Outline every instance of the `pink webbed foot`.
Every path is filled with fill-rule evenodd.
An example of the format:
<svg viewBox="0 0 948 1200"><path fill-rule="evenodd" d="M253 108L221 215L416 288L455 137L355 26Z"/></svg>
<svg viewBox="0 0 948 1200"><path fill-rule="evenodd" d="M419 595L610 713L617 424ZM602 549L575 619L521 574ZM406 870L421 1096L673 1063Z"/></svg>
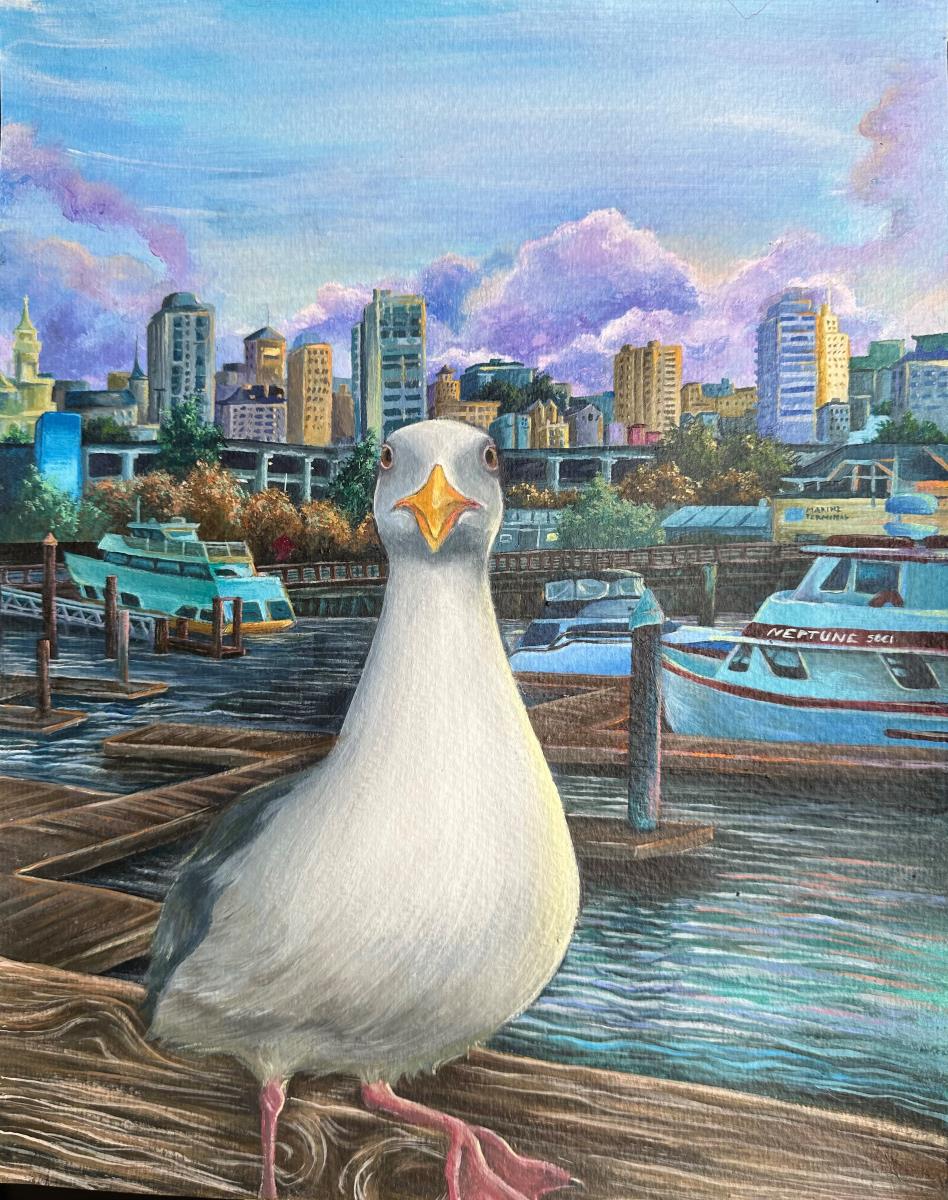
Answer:
<svg viewBox="0 0 948 1200"><path fill-rule="evenodd" d="M277 1200L277 1192L275 1176L275 1156L278 1119L285 1102L285 1084L283 1080L270 1080L261 1089L259 1097L261 1128L262 1178L259 1193L260 1200Z"/></svg>
<svg viewBox="0 0 948 1200"><path fill-rule="evenodd" d="M517 1155L502 1138L487 1129L476 1127L420 1104L397 1097L386 1083L363 1086L362 1093L363 1101L369 1109L382 1112L406 1124L433 1130L447 1136L449 1142L445 1166L448 1200L537 1200L547 1193L571 1182L570 1175L551 1164Z"/></svg>

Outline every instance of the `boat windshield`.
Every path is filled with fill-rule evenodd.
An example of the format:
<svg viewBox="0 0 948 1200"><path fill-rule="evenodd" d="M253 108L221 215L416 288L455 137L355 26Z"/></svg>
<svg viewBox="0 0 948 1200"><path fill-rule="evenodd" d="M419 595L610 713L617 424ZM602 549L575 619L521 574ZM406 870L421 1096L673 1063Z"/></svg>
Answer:
<svg viewBox="0 0 948 1200"><path fill-rule="evenodd" d="M864 606L875 598L901 596L902 563L892 560L826 556L817 559L793 594L795 600Z"/></svg>
<svg viewBox="0 0 948 1200"><path fill-rule="evenodd" d="M549 645L557 635L561 627L561 623L557 621L539 620L531 623L522 636L518 644L518 648L532 648Z"/></svg>

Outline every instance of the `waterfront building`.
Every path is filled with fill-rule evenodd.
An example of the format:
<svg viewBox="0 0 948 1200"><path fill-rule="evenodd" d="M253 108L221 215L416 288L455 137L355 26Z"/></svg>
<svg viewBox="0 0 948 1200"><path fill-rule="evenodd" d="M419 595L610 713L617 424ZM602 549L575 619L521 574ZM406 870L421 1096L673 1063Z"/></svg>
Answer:
<svg viewBox="0 0 948 1200"><path fill-rule="evenodd" d="M525 366L522 362L500 358L491 358L488 362L473 364L466 368L460 377L460 400L465 401L472 399L491 379L508 383L517 388L524 388L535 379L536 369Z"/></svg>
<svg viewBox="0 0 948 1200"><path fill-rule="evenodd" d="M461 401L460 382L455 376L451 367L444 364L428 387L428 413L435 418L442 418L453 417Z"/></svg>
<svg viewBox="0 0 948 1200"><path fill-rule="evenodd" d="M498 448L502 450L527 449L531 448L531 421L527 413L501 413L490 424L488 431Z"/></svg>
<svg viewBox="0 0 948 1200"><path fill-rule="evenodd" d="M822 444L845 442L848 438L851 428L851 419L850 408L848 400L834 400L818 407L816 415L816 440Z"/></svg>
<svg viewBox="0 0 948 1200"><path fill-rule="evenodd" d="M838 317L832 312L828 303L823 303L818 312L816 324L817 388L816 405L817 409L830 402L847 400L849 391L849 368L850 346L849 336L839 329Z"/></svg>
<svg viewBox="0 0 948 1200"><path fill-rule="evenodd" d="M721 430L721 416L713 410L682 412L680 420L681 427L685 428L692 424L698 424L707 428L715 439L719 438Z"/></svg>
<svg viewBox="0 0 948 1200"><path fill-rule="evenodd" d="M226 439L283 443L287 442L287 405L284 390L274 385L267 386L245 384L217 404L217 421Z"/></svg>
<svg viewBox="0 0 948 1200"><path fill-rule="evenodd" d="M758 328L757 351L758 429L761 435L776 438L788 444L813 443L815 436L815 413L818 381L816 333L817 314L810 296L802 289L789 289L770 304Z"/></svg>
<svg viewBox="0 0 948 1200"><path fill-rule="evenodd" d="M139 362L138 344L136 339L135 353L132 370L109 371L107 377L107 391L116 393L129 391L136 400L137 411L134 423L146 423L148 419L148 379ZM62 410L62 405L57 402L57 409ZM87 390L88 385L83 383L83 388ZM57 393L54 387L54 401Z"/></svg>
<svg viewBox="0 0 948 1200"><path fill-rule="evenodd" d="M207 422L212 419L213 408L212 383L215 358L214 311L211 306L201 303L191 292L175 292L165 297L160 310L152 316L148 324L147 343L148 378L149 382L148 423L160 423L173 406L192 398L197 399L203 417Z"/></svg>
<svg viewBox="0 0 948 1200"><path fill-rule="evenodd" d="M374 289L372 301L364 310L358 333L353 329L353 380L358 379L360 435L373 432L381 441L395 429L425 418L427 414L426 377L426 309L424 297L416 294L394 294L388 289Z"/></svg>
<svg viewBox="0 0 948 1200"><path fill-rule="evenodd" d="M0 437L6 436L15 426L32 438L36 422L43 413L54 411L53 390L55 381L52 376L40 372L39 366L42 344L30 317L27 297L24 296L20 320L14 330L13 355L13 377L0 376Z"/></svg>
<svg viewBox="0 0 948 1200"><path fill-rule="evenodd" d="M868 399L870 413L876 413L884 405L891 405L893 397L894 368L905 353L905 344L902 339L870 341L866 355L860 356L851 356L849 362L849 396L850 402L864 397Z"/></svg>
<svg viewBox="0 0 948 1200"><path fill-rule="evenodd" d="M892 415L897 418L910 414L919 421L931 421L943 429L948 428L948 331L923 335L913 335L915 349L903 356L894 369Z"/></svg>
<svg viewBox="0 0 948 1200"><path fill-rule="evenodd" d="M680 396L680 419L687 413L702 411L704 407L704 387L700 382L690 381L682 385Z"/></svg>
<svg viewBox="0 0 948 1200"><path fill-rule="evenodd" d="M603 442L603 414L594 404L587 403L578 405L567 410L564 416L568 426L569 445L573 447L601 446Z"/></svg>
<svg viewBox="0 0 948 1200"><path fill-rule="evenodd" d="M569 446L569 427L556 402L552 400L548 402L536 401L524 411L530 422L530 446L534 449L542 449L565 448Z"/></svg>
<svg viewBox="0 0 948 1200"><path fill-rule="evenodd" d="M623 346L614 359L615 419L628 425L641 424L651 431L665 432L677 426L680 414L681 392L682 350L681 345L664 345L654 340L643 347Z"/></svg>
<svg viewBox="0 0 948 1200"><path fill-rule="evenodd" d="M287 409L287 439L293 444L318 445L330 445L333 440L332 430L333 416L333 368L332 347L327 343L306 343L297 347L290 353L287 363L286 405Z"/></svg>
<svg viewBox="0 0 948 1200"><path fill-rule="evenodd" d="M137 424L139 412L136 398L129 388L115 389L99 389L69 388L63 395L62 412L79 415L83 425L94 420L111 419L118 425L129 427Z"/></svg>
<svg viewBox="0 0 948 1200"><path fill-rule="evenodd" d="M283 388L286 376L286 338L268 324L244 337L244 381L251 385L258 385L267 388L271 386Z"/></svg>
<svg viewBox="0 0 948 1200"><path fill-rule="evenodd" d="M340 382L332 397L332 415L331 436L334 444L354 441L355 433L355 414L353 394L347 382Z"/></svg>

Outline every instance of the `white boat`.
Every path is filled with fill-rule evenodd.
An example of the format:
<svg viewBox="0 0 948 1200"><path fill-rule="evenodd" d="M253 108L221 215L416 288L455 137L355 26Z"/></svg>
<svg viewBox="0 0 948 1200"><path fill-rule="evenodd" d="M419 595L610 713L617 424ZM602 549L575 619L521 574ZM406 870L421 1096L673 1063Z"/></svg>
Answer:
<svg viewBox="0 0 948 1200"><path fill-rule="evenodd" d="M915 744L948 749L948 538L930 537L915 541L905 537L838 537L805 549L815 560L796 589L771 594L738 638L725 637L731 644L723 660L663 638L664 717L673 732L701 737L862 745ZM717 631L695 627L680 632L698 641L713 642Z"/></svg>

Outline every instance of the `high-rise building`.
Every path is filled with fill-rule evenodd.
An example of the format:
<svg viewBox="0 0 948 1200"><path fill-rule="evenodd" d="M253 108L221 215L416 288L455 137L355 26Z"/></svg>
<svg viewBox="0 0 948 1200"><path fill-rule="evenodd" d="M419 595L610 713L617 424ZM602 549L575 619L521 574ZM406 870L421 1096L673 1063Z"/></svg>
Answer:
<svg viewBox="0 0 948 1200"><path fill-rule="evenodd" d="M894 378L892 413L896 419L911 414L917 421L930 421L943 430L948 430L948 332L914 335L915 349L904 355L893 370Z"/></svg>
<svg viewBox="0 0 948 1200"><path fill-rule="evenodd" d="M491 358L488 362L469 365L464 371L460 379L460 397L462 401L472 400L484 386L493 379L508 383L517 388L523 388L533 381L537 372L535 368L527 367L521 362L499 358Z"/></svg>
<svg viewBox="0 0 948 1200"><path fill-rule="evenodd" d="M817 409L833 401L848 401L850 344L849 335L840 331L838 317L832 312L827 302L820 307L816 323L817 377L817 390L816 405Z"/></svg>
<svg viewBox="0 0 948 1200"><path fill-rule="evenodd" d="M149 387L148 423L160 423L173 406L191 398L197 399L204 421L212 420L212 385L215 362L214 309L198 301L191 292L176 292L165 297L160 310L154 314L148 324L147 351Z"/></svg>
<svg viewBox="0 0 948 1200"><path fill-rule="evenodd" d="M285 443L287 406L283 389L275 385L243 385L230 396L216 403L218 423L227 439Z"/></svg>
<svg viewBox="0 0 948 1200"><path fill-rule="evenodd" d="M39 361L42 344L30 317L27 297L23 298L21 318L14 331L13 356L13 380L0 375L0 438L15 428L32 437L36 422L43 413L56 410L53 398L54 378L39 371Z"/></svg>
<svg viewBox="0 0 948 1200"><path fill-rule="evenodd" d="M894 368L905 353L904 340L871 340L866 356L851 356L849 362L849 401L867 401L871 412L876 412L884 405L891 404L893 398Z"/></svg>
<svg viewBox="0 0 948 1200"><path fill-rule="evenodd" d="M614 359L614 420L627 425L643 425L647 430L665 432L678 424L680 414L681 392L682 350L681 345L664 345L655 340L643 347L623 346Z"/></svg>
<svg viewBox="0 0 948 1200"><path fill-rule="evenodd" d="M268 324L244 337L244 374L246 383L267 388L271 386L283 388L286 374L286 338Z"/></svg>
<svg viewBox="0 0 948 1200"><path fill-rule="evenodd" d="M818 379L816 333L817 315L811 297L802 289L789 289L770 304L758 328L757 349L758 430L762 435L776 438L789 444L813 443L815 437L815 415Z"/></svg>
<svg viewBox="0 0 948 1200"><path fill-rule="evenodd" d="M361 322L352 328L350 348L351 364L351 387L352 391L356 432L358 436L362 436L361 413L362 409L361 394L361 347L362 327Z"/></svg>
<svg viewBox="0 0 948 1200"><path fill-rule="evenodd" d="M456 411L461 401L461 383L454 375L452 368L445 363L429 386L429 414L436 418L448 418L456 416Z"/></svg>
<svg viewBox="0 0 948 1200"><path fill-rule="evenodd" d="M353 394L349 386L341 381L333 393L332 402L332 443L344 443L353 441L355 434L355 415Z"/></svg>
<svg viewBox="0 0 948 1200"><path fill-rule="evenodd" d="M372 431L380 440L395 429L426 417L426 309L424 297L416 294L394 294L388 290L374 289L372 302L365 307L360 325L353 330L353 385L358 382L360 436Z"/></svg>
<svg viewBox="0 0 948 1200"><path fill-rule="evenodd" d="M333 384L332 347L326 343L306 343L292 350L287 361L287 438L289 442L319 446L330 445L333 439Z"/></svg>

